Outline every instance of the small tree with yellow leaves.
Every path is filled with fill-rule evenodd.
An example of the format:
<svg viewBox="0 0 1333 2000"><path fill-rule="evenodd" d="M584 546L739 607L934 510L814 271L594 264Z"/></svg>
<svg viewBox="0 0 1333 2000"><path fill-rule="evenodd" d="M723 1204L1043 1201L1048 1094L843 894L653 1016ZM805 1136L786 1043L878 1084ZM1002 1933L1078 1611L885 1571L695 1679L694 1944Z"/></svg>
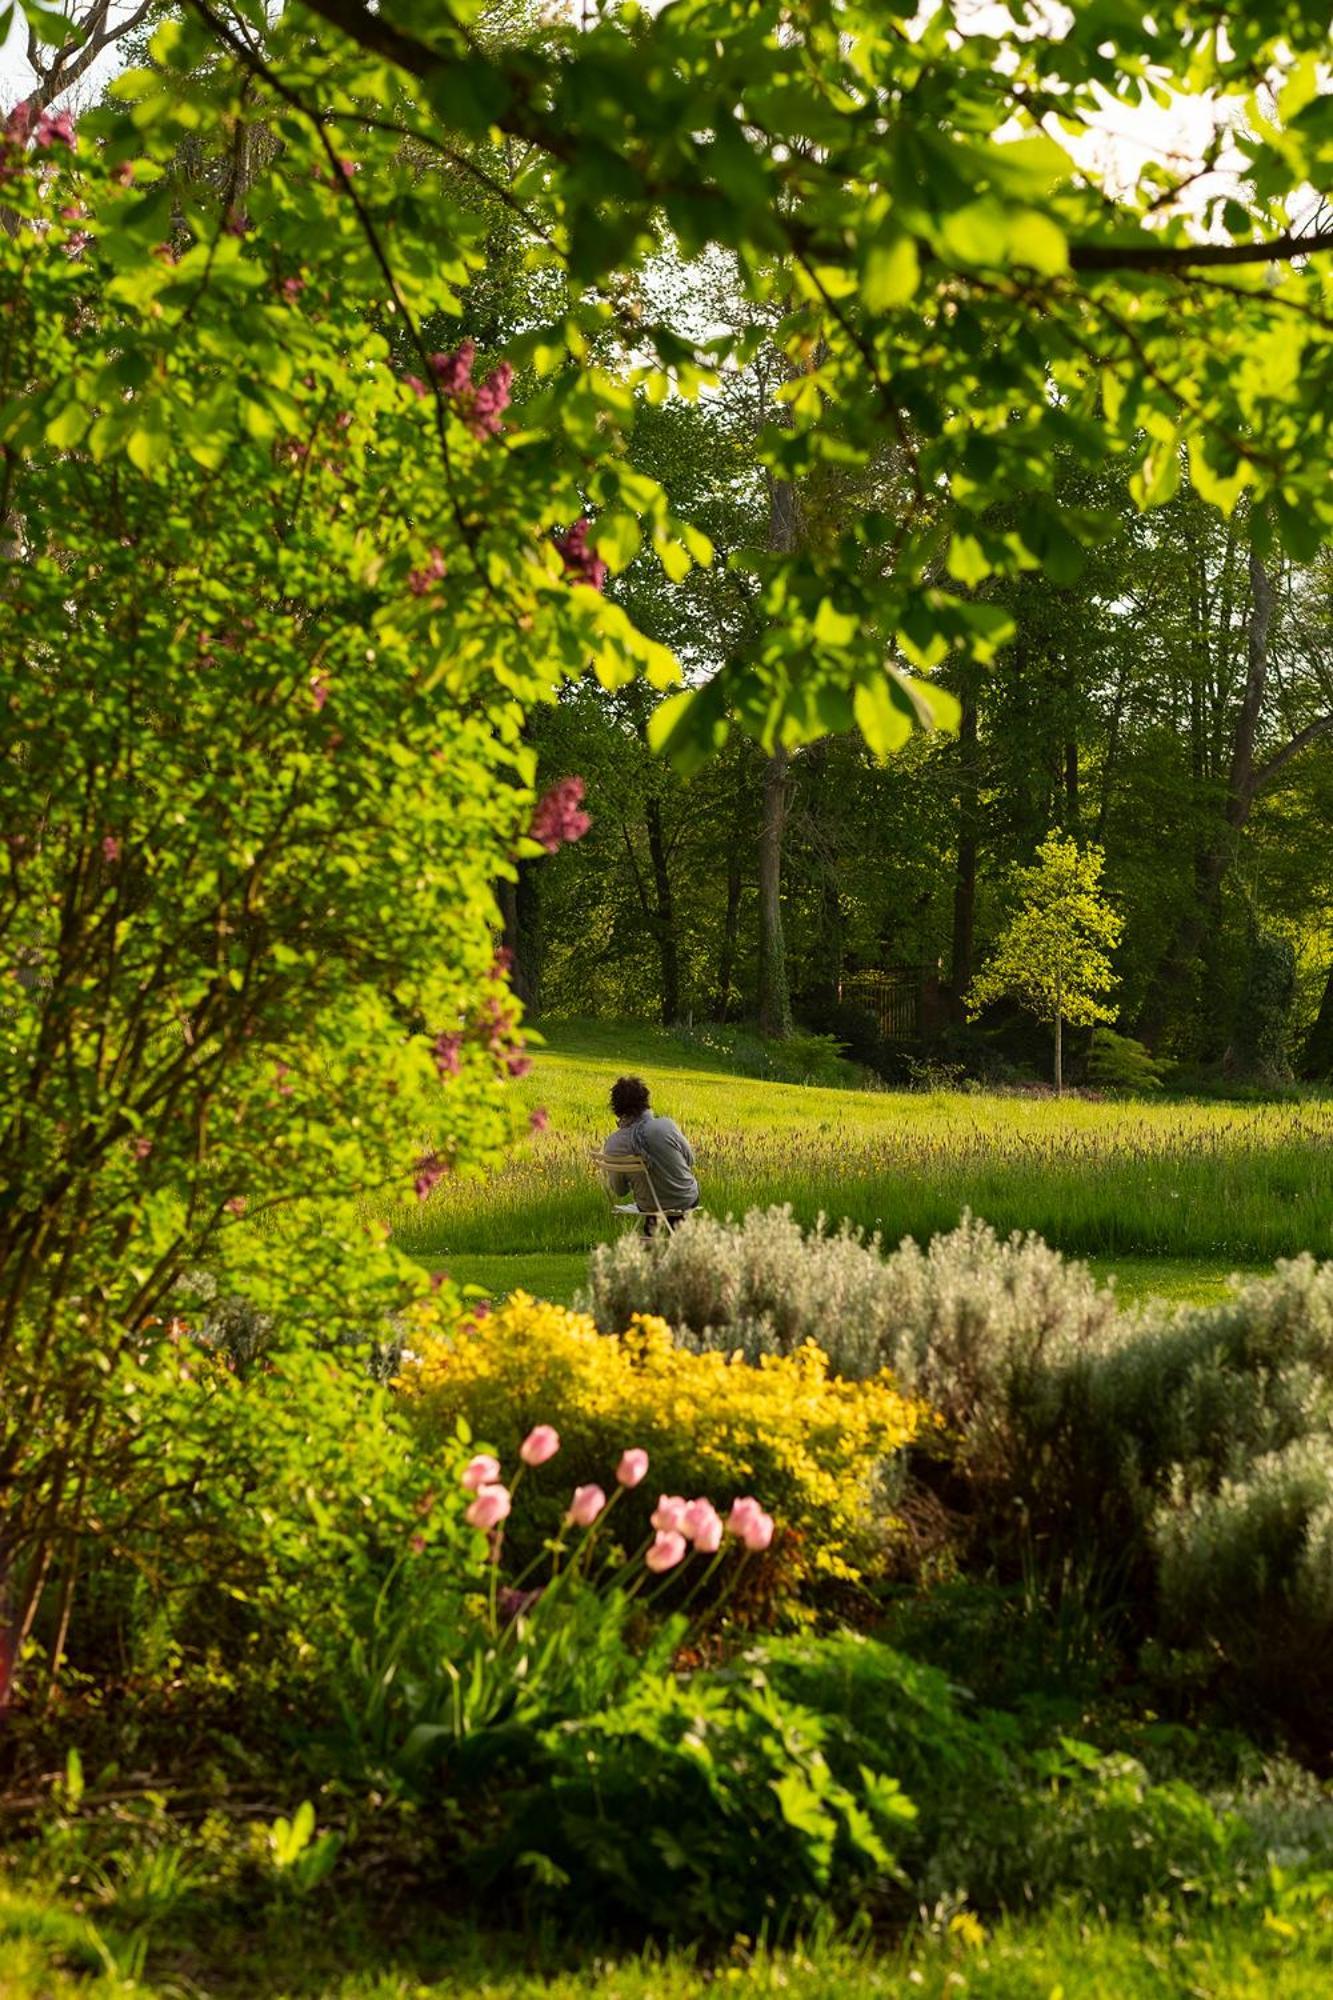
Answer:
<svg viewBox="0 0 1333 2000"><path fill-rule="evenodd" d="M1007 996L1054 1029L1054 1081L1057 1094L1063 1091L1063 1023L1084 1025L1115 1020L1115 1011L1104 999L1119 983L1108 955L1120 941L1123 920L1107 900L1101 886L1104 852L1095 844L1081 849L1073 839L1053 833L1040 845L1034 865L1018 871L1019 904L999 938L990 961L973 982L966 1000L970 1019L992 1001Z"/></svg>

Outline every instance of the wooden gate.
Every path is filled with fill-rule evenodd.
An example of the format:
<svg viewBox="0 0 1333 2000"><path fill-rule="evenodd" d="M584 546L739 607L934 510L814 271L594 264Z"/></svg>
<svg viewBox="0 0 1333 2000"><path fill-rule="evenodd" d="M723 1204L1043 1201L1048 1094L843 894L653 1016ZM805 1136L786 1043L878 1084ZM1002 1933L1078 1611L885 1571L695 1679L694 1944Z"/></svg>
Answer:
<svg viewBox="0 0 1333 2000"><path fill-rule="evenodd" d="M884 1040L893 1042L912 1041L920 1038L926 1026L928 982L937 982L938 968L919 966L868 970L847 975L840 985L839 998L862 1007L874 1017Z"/></svg>

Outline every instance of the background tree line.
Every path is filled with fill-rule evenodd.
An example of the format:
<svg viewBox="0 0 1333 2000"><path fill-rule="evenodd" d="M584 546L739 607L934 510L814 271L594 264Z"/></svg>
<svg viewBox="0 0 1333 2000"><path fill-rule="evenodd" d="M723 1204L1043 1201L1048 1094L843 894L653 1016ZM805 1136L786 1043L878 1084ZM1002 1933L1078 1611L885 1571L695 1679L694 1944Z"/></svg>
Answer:
<svg viewBox="0 0 1333 2000"><path fill-rule="evenodd" d="M1016 635L992 667L945 670L960 707L957 733L919 736L881 762L859 737L829 737L782 759L781 906L786 981L803 1025L855 1032L837 992L863 968L918 967L939 975L938 1038L967 1051L961 1002L1001 924L1009 879L1053 829L1106 848L1106 883L1126 922L1118 958L1120 1025L1165 1055L1250 1073L1333 1071L1333 903L1326 858L1333 813L1333 566L1325 552L1303 562L1252 554L1243 506L1227 521L1186 493L1145 515L1119 478L1070 464L1060 467L1061 500L1102 523L1091 549L1049 549L1044 570L976 585L1013 615ZM578 849L523 869L511 926L525 986L537 1009L652 1014L666 1021L773 1018L761 932L761 873L773 830L773 763L752 740L731 739L708 766L687 779L648 748L652 693L641 685L614 695L584 683L534 723L543 775L584 775L595 827ZM646 560L634 562L615 586L634 617L704 675L748 642L747 565L771 534L772 497L752 452L762 379L694 405L671 403L639 425L640 450L714 539L723 560L674 583ZM838 481L802 498L802 530L838 513Z"/></svg>

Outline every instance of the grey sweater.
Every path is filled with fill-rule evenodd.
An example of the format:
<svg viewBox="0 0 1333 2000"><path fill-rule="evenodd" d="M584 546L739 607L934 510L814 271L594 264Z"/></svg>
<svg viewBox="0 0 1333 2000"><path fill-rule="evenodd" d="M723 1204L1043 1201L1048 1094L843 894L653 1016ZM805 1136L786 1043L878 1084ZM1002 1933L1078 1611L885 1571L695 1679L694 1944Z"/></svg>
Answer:
<svg viewBox="0 0 1333 2000"><path fill-rule="evenodd" d="M605 1142L604 1153L609 1156L620 1154L639 1156L645 1160L663 1210L673 1213L695 1207L699 1199L698 1181L693 1171L694 1156L689 1143L672 1119L646 1112L630 1126L617 1128ZM613 1191L620 1196L632 1195L640 1211L651 1212L655 1206L642 1176L612 1175Z"/></svg>

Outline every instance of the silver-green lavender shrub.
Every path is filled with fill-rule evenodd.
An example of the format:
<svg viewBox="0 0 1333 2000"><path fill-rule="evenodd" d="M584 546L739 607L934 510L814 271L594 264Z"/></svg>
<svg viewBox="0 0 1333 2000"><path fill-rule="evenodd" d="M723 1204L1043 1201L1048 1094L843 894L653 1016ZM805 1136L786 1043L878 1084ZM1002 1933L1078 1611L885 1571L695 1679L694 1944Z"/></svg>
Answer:
<svg viewBox="0 0 1333 2000"><path fill-rule="evenodd" d="M836 1372L860 1379L888 1366L910 1392L926 1396L949 1421L963 1421L1016 1377L1035 1379L1074 1351L1108 1345L1121 1321L1112 1292L1098 1286L1086 1266L1066 1261L1033 1234L1000 1239L989 1226L970 1217L922 1250L911 1238L885 1256L878 1237L864 1237L846 1222L833 1231L824 1220L807 1235L786 1206L752 1210L740 1221L695 1215L676 1233L648 1238L631 1234L594 1251L585 1303L604 1332L623 1328L635 1312L665 1317L683 1345L759 1354L789 1352L810 1340L825 1349Z"/></svg>

